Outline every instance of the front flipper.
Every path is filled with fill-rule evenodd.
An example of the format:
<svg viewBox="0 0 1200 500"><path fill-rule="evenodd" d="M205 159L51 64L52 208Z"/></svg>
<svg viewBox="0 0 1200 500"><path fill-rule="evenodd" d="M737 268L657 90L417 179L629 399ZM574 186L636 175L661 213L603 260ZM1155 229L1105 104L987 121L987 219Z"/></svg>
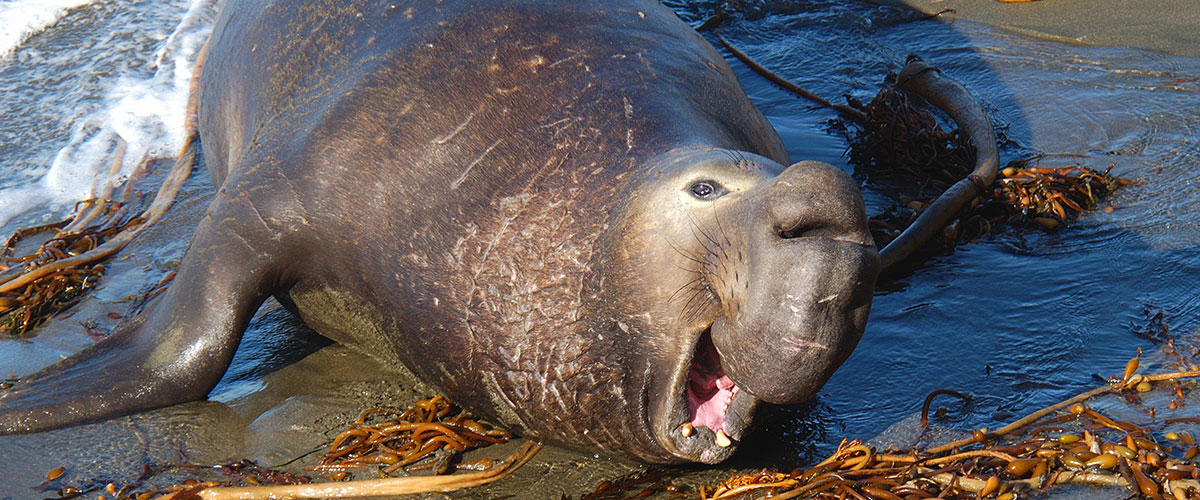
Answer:
<svg viewBox="0 0 1200 500"><path fill-rule="evenodd" d="M221 194L197 229L175 277L166 292L134 321L115 332L112 336L22 380L7 391L0 390L0 434L36 432L201 399L216 385L231 361L249 319L278 283L278 274L273 269L273 248L252 247L251 240L274 244L278 240L247 233L248 220L262 228L261 221L246 203L221 203ZM240 206L242 210L230 210L230 205Z"/></svg>

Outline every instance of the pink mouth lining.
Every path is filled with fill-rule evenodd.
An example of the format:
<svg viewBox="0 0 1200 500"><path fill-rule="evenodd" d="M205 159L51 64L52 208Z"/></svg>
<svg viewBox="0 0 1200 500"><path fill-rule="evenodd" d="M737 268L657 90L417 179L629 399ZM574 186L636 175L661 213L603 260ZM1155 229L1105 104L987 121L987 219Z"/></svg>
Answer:
<svg viewBox="0 0 1200 500"><path fill-rule="evenodd" d="M687 398L690 422L696 427L705 426L714 432L724 429L725 416L732 398L740 389L725 373L721 365L719 356L707 331L700 338L697 353L691 364L688 375Z"/></svg>

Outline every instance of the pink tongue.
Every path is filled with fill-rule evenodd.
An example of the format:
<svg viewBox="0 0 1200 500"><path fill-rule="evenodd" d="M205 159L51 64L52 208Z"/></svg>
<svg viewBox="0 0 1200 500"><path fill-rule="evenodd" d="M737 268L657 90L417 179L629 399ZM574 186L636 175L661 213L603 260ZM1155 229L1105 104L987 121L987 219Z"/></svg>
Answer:
<svg viewBox="0 0 1200 500"><path fill-rule="evenodd" d="M724 425L724 418L731 398L739 390L732 380L722 372L719 377L699 372L694 369L689 372L689 380L687 397L689 409L689 417L692 424L697 427L702 426L707 427L713 431L722 430Z"/></svg>

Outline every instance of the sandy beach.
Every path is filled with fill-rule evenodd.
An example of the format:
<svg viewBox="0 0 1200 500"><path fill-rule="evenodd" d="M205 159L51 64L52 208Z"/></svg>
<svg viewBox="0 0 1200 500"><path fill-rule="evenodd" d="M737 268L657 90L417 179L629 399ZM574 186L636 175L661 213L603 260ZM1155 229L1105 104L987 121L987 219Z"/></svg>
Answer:
<svg viewBox="0 0 1200 500"><path fill-rule="evenodd" d="M899 0L895 3L906 5L926 13L933 13L952 8L955 12L942 15L949 19L962 19L985 23L1013 30L1027 35L1069 43L1148 49L1174 55L1200 57L1200 3L1193 0L1160 0L1152 2L1141 2L1122 0L1042 0L1030 2L1004 2L993 0Z"/></svg>

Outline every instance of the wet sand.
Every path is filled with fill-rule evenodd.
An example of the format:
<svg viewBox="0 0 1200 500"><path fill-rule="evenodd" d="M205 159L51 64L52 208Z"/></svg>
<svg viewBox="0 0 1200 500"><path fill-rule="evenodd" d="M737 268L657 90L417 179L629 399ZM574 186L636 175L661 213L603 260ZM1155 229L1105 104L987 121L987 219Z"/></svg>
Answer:
<svg viewBox="0 0 1200 500"><path fill-rule="evenodd" d="M1033 2L1008 3L995 0L893 0L897 4L906 5L926 13L933 13L952 8L954 13L942 14L948 20L961 19L985 23L1037 37L1078 44L1148 49L1174 55L1200 57L1200 2L1193 0L1158 0L1151 2L1120 0L1041 0Z"/></svg>

